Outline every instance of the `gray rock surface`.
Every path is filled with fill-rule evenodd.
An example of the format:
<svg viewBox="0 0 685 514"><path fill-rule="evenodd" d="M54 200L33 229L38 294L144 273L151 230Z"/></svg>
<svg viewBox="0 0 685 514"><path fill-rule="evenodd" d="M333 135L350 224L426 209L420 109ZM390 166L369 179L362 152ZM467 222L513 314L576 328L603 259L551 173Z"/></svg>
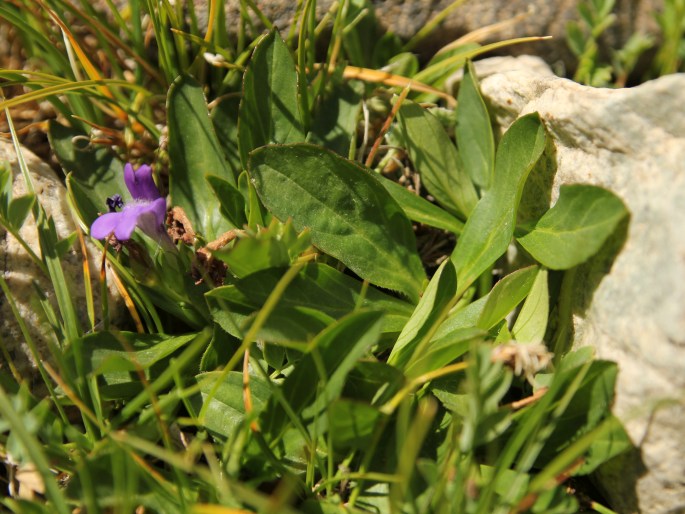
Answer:
<svg viewBox="0 0 685 514"><path fill-rule="evenodd" d="M521 203L524 217L540 214L556 197L560 184L587 183L610 189L621 197L631 212L631 219L596 257L578 269L573 310L574 345L593 345L599 357L618 362L619 370L615 411L623 421L638 451L616 459L602 470L599 476L617 512L673 513L685 511L685 279L685 118L681 115L685 101L685 75L666 76L631 89L614 90L585 87L568 80L518 70L489 76L481 80L482 93L494 111L498 126L507 128L519 115L539 111L553 140L544 163L533 172ZM669 401L654 411L663 400Z"/></svg>
<svg viewBox="0 0 685 514"><path fill-rule="evenodd" d="M443 23L420 48L433 51L467 33L480 28L521 15L526 15L509 27L493 36L492 41L518 37L552 35L554 40L512 46L504 51L513 55L532 54L539 55L550 63L561 62L571 66L575 61L566 44L566 24L571 20L578 20L577 7L581 0L470 0L453 10ZM404 39L410 38L428 23L433 17L451 4L454 0L372 0L377 18L383 27L394 32ZM663 7L663 0L616 0L615 9L618 21L605 33L604 42L611 47L621 46L634 32L655 33L657 27L654 18L654 13ZM257 0L256 4L264 14L280 28L285 29L292 24L296 11L297 2L290 0ZM239 0L227 0L227 20L230 26L238 26L229 20L239 20ZM334 0L317 0L317 12L319 19L329 10Z"/></svg>
<svg viewBox="0 0 685 514"><path fill-rule="evenodd" d="M555 64L560 71L573 69L577 63L566 42L566 26L569 21L580 19L577 9L582 0L469 0L450 12L439 27L416 48L419 53L430 56L441 47L468 33L499 22L515 19L514 23L492 34L485 42L490 42L525 36L553 36L550 40L515 45L499 50L499 54L516 55L538 55L548 63ZM444 9L452 4L454 0L370 0L382 30L389 30L407 41ZM649 35L659 34L654 14L663 9L664 0L615 0L614 12L617 21L601 36L600 52L610 48L621 48L632 34L639 32ZM298 2L291 0L254 0L257 6L266 18L283 32L287 31L296 19ZM225 11L228 32L235 34L241 17L240 0L226 0ZM206 26L208 0L193 0L200 26ZM321 20L337 0L317 0L317 19ZM252 11L247 10L257 32L263 30L263 25ZM129 0L114 0L115 5L124 6ZM103 0L95 0L107 11L107 7ZM648 57L641 64L647 65Z"/></svg>
<svg viewBox="0 0 685 514"><path fill-rule="evenodd" d="M4 278L16 303L20 315L26 324L30 334L35 342L42 359L51 361L48 340L56 341L53 331L42 313L35 285L44 293L58 313L54 291L49 280L29 257L25 249L0 225L0 264ZM53 217L59 238L65 238L76 229L67 201L67 190L51 168L28 150L23 149L22 153L29 169L37 197L48 215ZM0 290L0 339L21 375L29 380L36 375L32 368L33 358L5 295ZM80 247L78 241L67 253L61 263L72 298L83 325L87 328L86 296ZM14 146L9 142L0 140L0 161L10 162L13 175L13 198L26 194L27 189L18 164ZM99 292L100 288L98 280L101 252L87 240L92 283L91 284L96 302L96 313L100 312ZM40 255L36 224L30 214L20 231L20 235L36 254ZM110 282L109 308L115 320L123 309L121 298ZM8 364L0 353L0 366L6 373Z"/></svg>

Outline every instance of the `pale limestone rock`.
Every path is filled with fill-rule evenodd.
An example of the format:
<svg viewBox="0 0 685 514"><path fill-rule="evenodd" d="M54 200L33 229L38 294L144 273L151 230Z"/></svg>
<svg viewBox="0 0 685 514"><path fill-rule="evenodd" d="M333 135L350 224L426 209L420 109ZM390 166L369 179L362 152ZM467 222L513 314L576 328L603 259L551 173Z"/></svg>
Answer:
<svg viewBox="0 0 685 514"><path fill-rule="evenodd" d="M631 212L630 223L593 259L578 270L573 318L575 345L594 345L598 357L618 362L620 370L615 408L639 451L618 458L600 472L600 479L617 512L673 513L685 511L685 279L685 118L682 114L685 103L685 75L666 76L631 89L614 90L585 87L568 80L520 71L492 75L481 80L481 89L501 128L506 128L520 115L539 112L553 141L544 162L531 175L522 203L523 216L539 215L557 196L560 184L587 183L607 188L621 197ZM673 401L650 416L652 409L664 398Z"/></svg>
<svg viewBox="0 0 685 514"><path fill-rule="evenodd" d="M535 74L541 76L554 77L555 75L545 61L539 57L528 55L520 56L505 56L493 57L475 61L473 63L477 77L481 80L495 74L509 72L519 72ZM452 93L456 97L458 90L458 86L463 77L463 69L460 69L446 80L445 90Z"/></svg>
<svg viewBox="0 0 685 514"><path fill-rule="evenodd" d="M46 296L58 313L54 291L49 280L29 257L25 249L0 225L0 261L4 278L16 303L19 312L37 346L42 359L52 361L48 347L48 339L57 343L54 333L46 320L39 302L35 284ZM28 167L36 194L47 214L54 219L57 233L60 238L65 238L75 231L76 227L68 205L66 189L51 168L28 150L21 150ZM20 372L27 380L35 377L31 353L5 295L0 290L0 335L2 343ZM86 296L80 247L77 241L64 257L62 266L74 304L83 326L87 328ZM13 198L27 194L26 185L20 170L14 147L11 142L0 140L0 161L10 162L13 175ZM91 284L96 302L96 316L100 314L99 289L98 281L101 253L85 236L90 266ZM36 226L33 216L29 215L19 234L38 256L40 251ZM123 308L121 298L109 278L110 289L109 306L113 319L118 318ZM8 371L4 356L0 353L0 367Z"/></svg>

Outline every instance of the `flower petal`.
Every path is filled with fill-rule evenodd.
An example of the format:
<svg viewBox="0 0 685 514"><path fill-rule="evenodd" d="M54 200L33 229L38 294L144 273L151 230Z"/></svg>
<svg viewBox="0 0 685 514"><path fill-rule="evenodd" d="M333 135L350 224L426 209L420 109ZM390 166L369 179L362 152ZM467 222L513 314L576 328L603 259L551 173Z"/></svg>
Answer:
<svg viewBox="0 0 685 514"><path fill-rule="evenodd" d="M159 199L161 196L156 186L152 177L152 168L147 165L141 165L137 170L133 170L132 164L127 163L124 170L124 178L126 185L134 199L139 200L146 200L151 201Z"/></svg>
<svg viewBox="0 0 685 514"><path fill-rule="evenodd" d="M119 222L114 233L117 238L121 241L125 241L131 238L131 236L135 228L138 224L139 217L144 213L149 204L145 203L141 204L132 203L125 206L123 210L119 213L120 217Z"/></svg>
<svg viewBox="0 0 685 514"><path fill-rule="evenodd" d="M166 218L166 201L163 197L145 205L139 212L137 224L140 229L148 235L156 239L161 235L165 233L164 226Z"/></svg>
<svg viewBox="0 0 685 514"><path fill-rule="evenodd" d="M127 187L130 192L137 188L136 183L136 178L134 170L132 164L126 163L124 170L124 180Z"/></svg>
<svg viewBox="0 0 685 514"><path fill-rule="evenodd" d="M122 212L115 212L113 213L107 213L102 215L95 220L91 226L90 235L95 239L103 239L108 237L111 233L115 231L121 220Z"/></svg>
<svg viewBox="0 0 685 514"><path fill-rule="evenodd" d="M160 225L164 225L166 221L166 215L167 211L165 198L159 198L152 202L150 207L150 211L154 213L156 221Z"/></svg>

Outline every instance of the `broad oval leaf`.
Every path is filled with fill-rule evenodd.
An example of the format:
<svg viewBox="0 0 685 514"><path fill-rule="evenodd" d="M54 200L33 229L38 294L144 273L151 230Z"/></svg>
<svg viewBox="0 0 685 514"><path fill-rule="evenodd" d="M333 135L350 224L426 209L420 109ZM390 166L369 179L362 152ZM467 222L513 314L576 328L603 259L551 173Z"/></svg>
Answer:
<svg viewBox="0 0 685 514"><path fill-rule="evenodd" d="M249 152L259 147L269 144L302 142L305 138L297 94L297 74L294 62L287 46L276 31L272 31L263 37L257 45L243 77L243 97L239 107L238 138L240 157L243 167L247 166Z"/></svg>
<svg viewBox="0 0 685 514"><path fill-rule="evenodd" d="M207 175L212 174L224 179L227 187L235 187L235 177L227 163L211 122L201 85L190 76L180 76L170 88L167 100L170 167L169 176L169 190L172 204L182 207L193 225L194 229L210 241L231 228L230 224L221 214L220 203L206 179Z"/></svg>
<svg viewBox="0 0 685 514"><path fill-rule="evenodd" d="M411 224L398 204L366 169L327 150L307 144L296 144L264 147L252 152L249 163L249 173L263 204L280 220L292 218L296 230L310 229L312 242L323 251L339 260L364 279L382 287L402 292L416 302L426 276L418 255Z"/></svg>
<svg viewBox="0 0 685 514"><path fill-rule="evenodd" d="M533 229L527 234L516 239L539 262L551 269L559 270L568 269L585 261L598 251L622 219L629 214L622 201L610 191L595 186L575 184L561 186L556 204L540 218Z"/></svg>
<svg viewBox="0 0 685 514"><path fill-rule="evenodd" d="M455 145L450 139L438 119L415 103L405 100L397 114L410 157L414 165L419 172L424 185L440 204L452 213L467 217L476 204L478 198L473 184L461 165Z"/></svg>
<svg viewBox="0 0 685 514"><path fill-rule="evenodd" d="M245 390L243 373L233 371L225 375L219 371L198 374L195 378L200 388L201 395L193 397L191 401L198 412L204 410L202 424L209 432L223 440L230 438L234 433L245 421L248 416L245 407L244 400ZM260 376L250 375L250 395L252 411L249 413L249 417L253 418L260 414L271 395L270 385ZM222 382L217 385L218 379Z"/></svg>
<svg viewBox="0 0 685 514"><path fill-rule="evenodd" d="M530 171L541 155L545 147L546 136L544 127L537 113L532 113L518 119L504 135L497 150L495 169L495 177L492 188L483 196L468 219L463 232L451 257L457 269L458 277L458 294L462 293L493 263L505 252L513 236L516 214L524 185Z"/></svg>

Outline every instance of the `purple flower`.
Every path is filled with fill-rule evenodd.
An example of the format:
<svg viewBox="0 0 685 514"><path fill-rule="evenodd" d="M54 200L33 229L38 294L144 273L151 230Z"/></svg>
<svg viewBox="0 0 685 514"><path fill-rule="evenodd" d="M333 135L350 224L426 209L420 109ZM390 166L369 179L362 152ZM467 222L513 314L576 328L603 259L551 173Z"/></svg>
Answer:
<svg viewBox="0 0 685 514"><path fill-rule="evenodd" d="M166 214L166 200L160 194L152 178L152 168L144 164L134 171L131 164L126 164L124 172L124 179L133 199L124 205L119 194L107 199L107 203L110 211L98 217L91 226L91 236L96 239L103 239L113 234L118 240L123 241L129 240L136 226L153 238L165 234L164 225ZM121 208L123 204L123 209L117 213L116 208Z"/></svg>

